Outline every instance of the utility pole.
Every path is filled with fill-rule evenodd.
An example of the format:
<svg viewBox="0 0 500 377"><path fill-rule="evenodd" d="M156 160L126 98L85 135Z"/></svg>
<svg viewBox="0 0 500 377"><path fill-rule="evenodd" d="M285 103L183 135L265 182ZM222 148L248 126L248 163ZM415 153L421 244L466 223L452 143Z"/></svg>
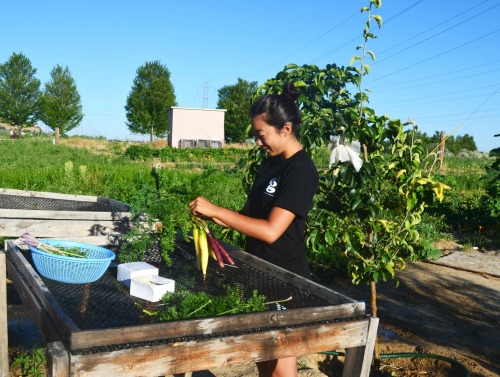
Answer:
<svg viewBox="0 0 500 377"><path fill-rule="evenodd" d="M203 85L203 107L204 109L208 108L208 103L210 98L209 93L209 89L211 89L211 88L206 81Z"/></svg>

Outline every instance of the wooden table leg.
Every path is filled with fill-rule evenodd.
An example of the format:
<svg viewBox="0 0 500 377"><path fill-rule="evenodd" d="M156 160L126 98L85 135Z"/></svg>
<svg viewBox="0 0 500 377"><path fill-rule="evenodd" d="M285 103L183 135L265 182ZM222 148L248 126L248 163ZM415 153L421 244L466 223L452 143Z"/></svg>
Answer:
<svg viewBox="0 0 500 377"><path fill-rule="evenodd" d="M5 376L9 375L8 341L8 327L7 310L6 267L6 256L4 251L0 250L0 375Z"/></svg>
<svg viewBox="0 0 500 377"><path fill-rule="evenodd" d="M47 360L47 377L70 377L69 355L62 342L57 341L55 342L51 342L47 344L46 356Z"/></svg>
<svg viewBox="0 0 500 377"><path fill-rule="evenodd" d="M358 347L348 348L345 351L345 359L342 377L369 377L370 370L372 362L374 349L377 333L379 318L370 318L368 328L367 330L366 345Z"/></svg>

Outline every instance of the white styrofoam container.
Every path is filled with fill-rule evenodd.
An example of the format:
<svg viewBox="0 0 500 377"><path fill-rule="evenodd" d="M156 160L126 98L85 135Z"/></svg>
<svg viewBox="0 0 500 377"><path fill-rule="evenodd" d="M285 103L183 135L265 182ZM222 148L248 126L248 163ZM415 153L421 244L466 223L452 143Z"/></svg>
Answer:
<svg viewBox="0 0 500 377"><path fill-rule="evenodd" d="M150 276L143 276L135 277L131 278L130 295L146 300L153 302L160 301L164 295L168 292L175 292L175 281L167 278L155 275Z"/></svg>
<svg viewBox="0 0 500 377"><path fill-rule="evenodd" d="M131 262L127 263L119 264L117 270L117 280L130 287L131 283L131 279L135 277L146 276L159 275L159 269L145 262Z"/></svg>

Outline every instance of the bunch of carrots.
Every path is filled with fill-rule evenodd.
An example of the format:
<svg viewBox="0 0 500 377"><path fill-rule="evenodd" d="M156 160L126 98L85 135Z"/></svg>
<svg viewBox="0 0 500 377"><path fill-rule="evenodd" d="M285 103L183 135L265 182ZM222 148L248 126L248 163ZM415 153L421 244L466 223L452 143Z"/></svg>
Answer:
<svg viewBox="0 0 500 377"><path fill-rule="evenodd" d="M206 222L202 219L193 216L192 223L192 232L193 240L196 252L197 267L202 271L204 278L206 275L208 263L210 257L217 261L220 267L224 268L225 265L224 260L231 265L235 266L235 263L219 240L211 233Z"/></svg>
<svg viewBox="0 0 500 377"><path fill-rule="evenodd" d="M28 232L24 232L21 236L16 242L22 244L34 247L47 253L68 257L82 258L86 258L86 253L77 247L68 248L64 247L58 247L54 246L44 243L40 242L37 238Z"/></svg>

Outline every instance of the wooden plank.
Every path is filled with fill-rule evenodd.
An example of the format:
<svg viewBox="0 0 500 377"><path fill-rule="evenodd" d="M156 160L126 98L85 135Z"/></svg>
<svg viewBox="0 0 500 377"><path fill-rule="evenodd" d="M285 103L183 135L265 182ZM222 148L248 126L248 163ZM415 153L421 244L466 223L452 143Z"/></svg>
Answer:
<svg viewBox="0 0 500 377"><path fill-rule="evenodd" d="M34 294L30 286L28 286L26 281L19 274L15 273L15 267L8 261L7 265L11 280L25 306L31 314L31 318L44 338L46 342L57 341L62 340L62 335L60 332L60 326L58 326L53 322L51 317Z"/></svg>
<svg viewBox="0 0 500 377"><path fill-rule="evenodd" d="M373 317L375 318L370 318L369 323L366 328L366 345L359 347L346 347L346 353L342 377L369 377L373 357L373 353L376 340L377 329L378 329L379 318Z"/></svg>
<svg viewBox="0 0 500 377"><path fill-rule="evenodd" d="M258 361L309 354L322 351L326 349L356 347L365 345L368 320L328 324L303 332L293 328L219 338L213 338L197 341L189 341L163 345L157 345L84 355L71 355L71 370L73 375L84 376L99 376L104 375L108 377L129 376L154 376L186 372L226 366L245 361L252 360Z"/></svg>
<svg viewBox="0 0 500 377"><path fill-rule="evenodd" d="M35 197L52 199L69 200L75 201L94 202L100 203L113 206L123 211L129 211L130 207L124 203L113 199L96 196L81 195L65 194L49 192L30 191L26 190L6 189L0 189L0 195L12 195L30 197Z"/></svg>
<svg viewBox="0 0 500 377"><path fill-rule="evenodd" d="M294 309L243 314L220 317L215 317L178 321L162 322L144 325L95 330L77 331L72 333L68 344L71 350L77 350L86 348L122 344L152 341L175 338L181 336L205 336L230 332L237 328L241 330L259 328L278 327L299 325L307 323L318 323L323 321L354 317L364 315L364 303L350 304L343 305ZM302 331L310 331L306 329Z"/></svg>
<svg viewBox="0 0 500 377"><path fill-rule="evenodd" d="M124 233L131 229L128 221L121 222L119 221L103 221L77 220L73 221L67 220L10 219L0 219L0 235L6 237L19 237L22 233L27 232L31 233L36 237L56 237L60 235L84 237L85 236L110 235Z"/></svg>
<svg viewBox="0 0 500 377"><path fill-rule="evenodd" d="M457 251L436 260L431 260L427 262L453 268L459 269L470 272L487 274L496 277L500 277L500 251L488 251L484 252L470 251L467 252Z"/></svg>
<svg viewBox="0 0 500 377"><path fill-rule="evenodd" d="M9 376L9 367L8 344L8 331L7 308L6 269L6 256L4 252L0 249L0 376Z"/></svg>
<svg viewBox="0 0 500 377"><path fill-rule="evenodd" d="M62 342L48 342L46 349L46 357L47 361L46 366L46 371L47 377L69 377L70 375L69 355L64 346Z"/></svg>
<svg viewBox="0 0 500 377"><path fill-rule="evenodd" d="M365 305L364 304L357 301L331 289L327 289L323 286L312 281L313 280L306 279L287 270L279 267L264 260L256 257L233 246L224 244L228 252L235 259L242 261L259 270L264 272L269 273L279 279L303 289L305 291L330 302L332 304L343 304L348 302Z"/></svg>
<svg viewBox="0 0 500 377"><path fill-rule="evenodd" d="M71 211L49 210L31 210L9 209L4 209L0 208L0 219L36 219L67 220L81 220L104 221L114 221L119 222L130 221L131 216L130 212L106 212L84 211Z"/></svg>
<svg viewBox="0 0 500 377"><path fill-rule="evenodd" d="M8 259L9 274L18 292L26 305L40 315L40 318L34 317L35 322L42 333L47 335L51 340L64 340L61 335L70 333L79 330L72 320L66 315L34 269L26 260L18 250L12 241L7 241L7 252L12 262Z"/></svg>

